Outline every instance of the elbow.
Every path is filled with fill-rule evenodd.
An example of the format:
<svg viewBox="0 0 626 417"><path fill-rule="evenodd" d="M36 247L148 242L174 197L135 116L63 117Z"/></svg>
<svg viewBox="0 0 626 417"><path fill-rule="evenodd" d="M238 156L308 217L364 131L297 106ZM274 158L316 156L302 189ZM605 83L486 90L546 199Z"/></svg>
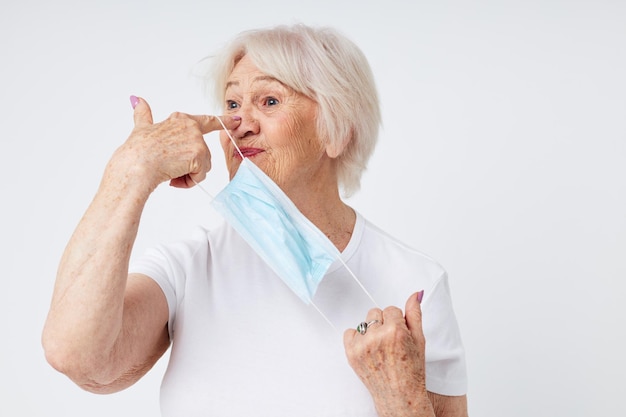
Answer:
<svg viewBox="0 0 626 417"><path fill-rule="evenodd" d="M42 340L42 344L46 361L57 371L73 379L74 379L81 367L75 355L71 353L71 349L65 344L55 338L49 336L45 331Z"/></svg>
<svg viewBox="0 0 626 417"><path fill-rule="evenodd" d="M103 381L108 380L106 370L102 365L107 361L95 357L87 355L79 348L57 336L51 335L49 331L44 330L42 337L42 345L46 361L56 370L65 375L81 388L89 392L100 394L106 394L116 391L109 388L109 384Z"/></svg>
<svg viewBox="0 0 626 417"><path fill-rule="evenodd" d="M56 370L70 377L74 374L79 366L79 362L77 356L74 351L78 350L68 342L71 338L56 332L50 324L46 323L42 333L41 341L46 361Z"/></svg>

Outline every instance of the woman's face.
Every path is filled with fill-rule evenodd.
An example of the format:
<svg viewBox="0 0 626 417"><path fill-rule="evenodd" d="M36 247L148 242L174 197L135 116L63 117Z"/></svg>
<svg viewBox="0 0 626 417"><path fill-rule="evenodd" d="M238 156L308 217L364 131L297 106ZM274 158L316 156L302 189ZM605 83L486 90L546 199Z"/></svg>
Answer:
<svg viewBox="0 0 626 417"><path fill-rule="evenodd" d="M316 178L328 163L328 158L316 131L316 117L317 105L314 101L261 72L245 55L233 69L227 81L225 93L225 114L241 116L241 124L231 132L244 157L249 158L279 185L286 193L290 188L299 187ZM241 162L241 157L224 131L221 131L220 137L231 179L235 174Z"/></svg>

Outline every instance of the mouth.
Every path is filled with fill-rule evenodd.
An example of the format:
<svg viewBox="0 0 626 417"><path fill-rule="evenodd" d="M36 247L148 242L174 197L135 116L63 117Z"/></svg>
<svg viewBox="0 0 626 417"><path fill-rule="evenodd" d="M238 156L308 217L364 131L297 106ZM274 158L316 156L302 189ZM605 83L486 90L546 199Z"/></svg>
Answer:
<svg viewBox="0 0 626 417"><path fill-rule="evenodd" d="M259 148L240 147L241 154L236 150L235 150L233 154L235 158L241 158L242 154L244 158L251 158L263 152L264 152L264 150Z"/></svg>

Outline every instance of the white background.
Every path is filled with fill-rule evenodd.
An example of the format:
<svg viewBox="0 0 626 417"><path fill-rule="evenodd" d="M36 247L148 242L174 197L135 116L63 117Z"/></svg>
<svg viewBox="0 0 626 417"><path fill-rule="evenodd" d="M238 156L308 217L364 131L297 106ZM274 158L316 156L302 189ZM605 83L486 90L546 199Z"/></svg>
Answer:
<svg viewBox="0 0 626 417"><path fill-rule="evenodd" d="M71 232L94 194L107 159L133 128L129 94L141 95L151 103L157 121L176 111L204 113L212 110L192 73L193 65L241 30L283 23L303 23L335 26L360 45L370 60L380 91L384 121L380 144L363 181L363 189L350 203L381 227L439 260L448 269L456 308L467 351L471 416L569 416L626 415L624 396L626 307L623 301L626 272L626 4L623 0L553 1L393 1L283 0L222 2L194 1L31 1L3 2L0 8L0 167L2 176L1 257L3 274L0 296L0 416L158 416L158 388L166 363L162 360L142 381L122 393L106 396L87 394L46 364L40 344L40 334L50 300L57 263ZM211 225L216 217L201 190L174 190L162 185L147 206L135 253L156 243L182 237L196 224ZM204 185L217 192L227 181L216 136L207 135L216 168Z"/></svg>

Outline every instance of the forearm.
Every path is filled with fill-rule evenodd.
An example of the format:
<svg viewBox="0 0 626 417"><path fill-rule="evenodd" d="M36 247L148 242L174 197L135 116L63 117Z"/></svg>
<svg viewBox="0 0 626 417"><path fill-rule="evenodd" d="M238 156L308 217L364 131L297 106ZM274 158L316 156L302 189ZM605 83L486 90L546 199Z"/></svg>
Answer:
<svg viewBox="0 0 626 417"><path fill-rule="evenodd" d="M427 392L427 396L423 394L417 395L413 401L401 396L388 396L384 398L378 398L374 397L377 410L379 417L421 417L426 416L431 417L468 417L466 395L460 396L448 396Z"/></svg>
<svg viewBox="0 0 626 417"><path fill-rule="evenodd" d="M430 399L425 390L418 394L407 396L405 390L398 389L392 396L388 392L384 395L378 396L374 395L373 397L379 417L435 417L435 413Z"/></svg>
<svg viewBox="0 0 626 417"><path fill-rule="evenodd" d="M98 191L71 238L60 262L51 305L43 336L43 341L47 356L51 363L65 373L80 373L90 371L109 362L107 358L111 353L121 332L124 297L130 256L144 205L151 190L127 170L119 169L119 162L113 159L108 166Z"/></svg>
<svg viewBox="0 0 626 417"><path fill-rule="evenodd" d="M430 392L428 392L428 396L435 412L435 417L468 417L467 403L467 399L466 395L456 396L447 396Z"/></svg>

